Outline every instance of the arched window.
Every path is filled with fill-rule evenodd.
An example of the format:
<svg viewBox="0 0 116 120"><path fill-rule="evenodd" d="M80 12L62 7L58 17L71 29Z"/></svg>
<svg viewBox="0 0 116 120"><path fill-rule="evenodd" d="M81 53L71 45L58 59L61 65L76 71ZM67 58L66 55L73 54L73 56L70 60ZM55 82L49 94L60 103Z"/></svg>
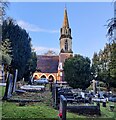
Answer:
<svg viewBox="0 0 116 120"><path fill-rule="evenodd" d="M68 51L68 41L66 39L65 44L65 51Z"/></svg>
<svg viewBox="0 0 116 120"><path fill-rule="evenodd" d="M48 79L49 79L50 82L53 82L54 80L54 78L51 74Z"/></svg>
<svg viewBox="0 0 116 120"><path fill-rule="evenodd" d="M67 31L66 29L66 33L67 35Z"/></svg>
<svg viewBox="0 0 116 120"><path fill-rule="evenodd" d="M46 78L46 76L44 75L42 75L41 78Z"/></svg>

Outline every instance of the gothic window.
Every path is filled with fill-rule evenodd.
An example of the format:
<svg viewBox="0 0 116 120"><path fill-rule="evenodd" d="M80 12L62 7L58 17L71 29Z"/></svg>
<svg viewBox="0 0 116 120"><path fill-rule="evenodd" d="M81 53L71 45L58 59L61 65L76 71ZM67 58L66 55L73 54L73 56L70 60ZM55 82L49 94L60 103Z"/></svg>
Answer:
<svg viewBox="0 0 116 120"><path fill-rule="evenodd" d="M68 41L66 39L65 44L65 51L68 51Z"/></svg>
<svg viewBox="0 0 116 120"><path fill-rule="evenodd" d="M46 78L46 76L44 75L42 75L41 78Z"/></svg>
<svg viewBox="0 0 116 120"><path fill-rule="evenodd" d="M66 36L67 34L67 29L66 31Z"/></svg>

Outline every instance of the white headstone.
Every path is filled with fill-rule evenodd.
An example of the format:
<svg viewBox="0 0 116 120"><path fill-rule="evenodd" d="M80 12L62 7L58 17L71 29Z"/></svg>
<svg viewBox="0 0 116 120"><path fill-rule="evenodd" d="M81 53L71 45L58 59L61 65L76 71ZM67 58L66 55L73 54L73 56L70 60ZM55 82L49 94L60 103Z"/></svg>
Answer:
<svg viewBox="0 0 116 120"><path fill-rule="evenodd" d="M82 98L85 98L85 94L86 93L82 92L81 93Z"/></svg>

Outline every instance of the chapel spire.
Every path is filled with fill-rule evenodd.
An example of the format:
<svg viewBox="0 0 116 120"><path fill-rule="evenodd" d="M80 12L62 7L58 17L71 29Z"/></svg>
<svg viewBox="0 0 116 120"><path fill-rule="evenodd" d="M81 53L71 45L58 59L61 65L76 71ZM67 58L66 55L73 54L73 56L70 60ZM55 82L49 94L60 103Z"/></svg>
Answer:
<svg viewBox="0 0 116 120"><path fill-rule="evenodd" d="M66 6L64 12L64 17L63 26L61 27L65 27L69 28L69 25L67 12Z"/></svg>
<svg viewBox="0 0 116 120"><path fill-rule="evenodd" d="M72 41L71 32L71 28L69 27L69 23L68 19L67 10L65 6L64 15L64 19L62 27L60 30L60 40L59 38L60 42L60 52L63 53L72 53Z"/></svg>

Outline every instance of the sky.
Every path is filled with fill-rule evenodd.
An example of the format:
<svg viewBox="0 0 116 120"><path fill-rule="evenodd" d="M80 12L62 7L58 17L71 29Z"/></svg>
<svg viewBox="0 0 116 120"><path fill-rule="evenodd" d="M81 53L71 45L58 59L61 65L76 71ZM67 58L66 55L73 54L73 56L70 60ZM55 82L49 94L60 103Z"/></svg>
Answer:
<svg viewBox="0 0 116 120"><path fill-rule="evenodd" d="M60 34L60 28L62 27L64 15L64 10L65 6L67 7L67 11L68 15L69 25L72 31L72 49L74 54L80 54L84 56L88 57L91 59L94 53L95 52L99 52L99 50L104 48L105 44L108 40L106 36L107 30L105 25L107 24L107 20L108 20L114 16L113 3L111 2L10 2L9 8L7 10L7 16L9 16L16 20L17 24L19 25L27 31L32 39L32 43L33 47L37 53L38 54L43 54L49 50L52 50L59 54L60 46L60 40L59 42Z"/></svg>

